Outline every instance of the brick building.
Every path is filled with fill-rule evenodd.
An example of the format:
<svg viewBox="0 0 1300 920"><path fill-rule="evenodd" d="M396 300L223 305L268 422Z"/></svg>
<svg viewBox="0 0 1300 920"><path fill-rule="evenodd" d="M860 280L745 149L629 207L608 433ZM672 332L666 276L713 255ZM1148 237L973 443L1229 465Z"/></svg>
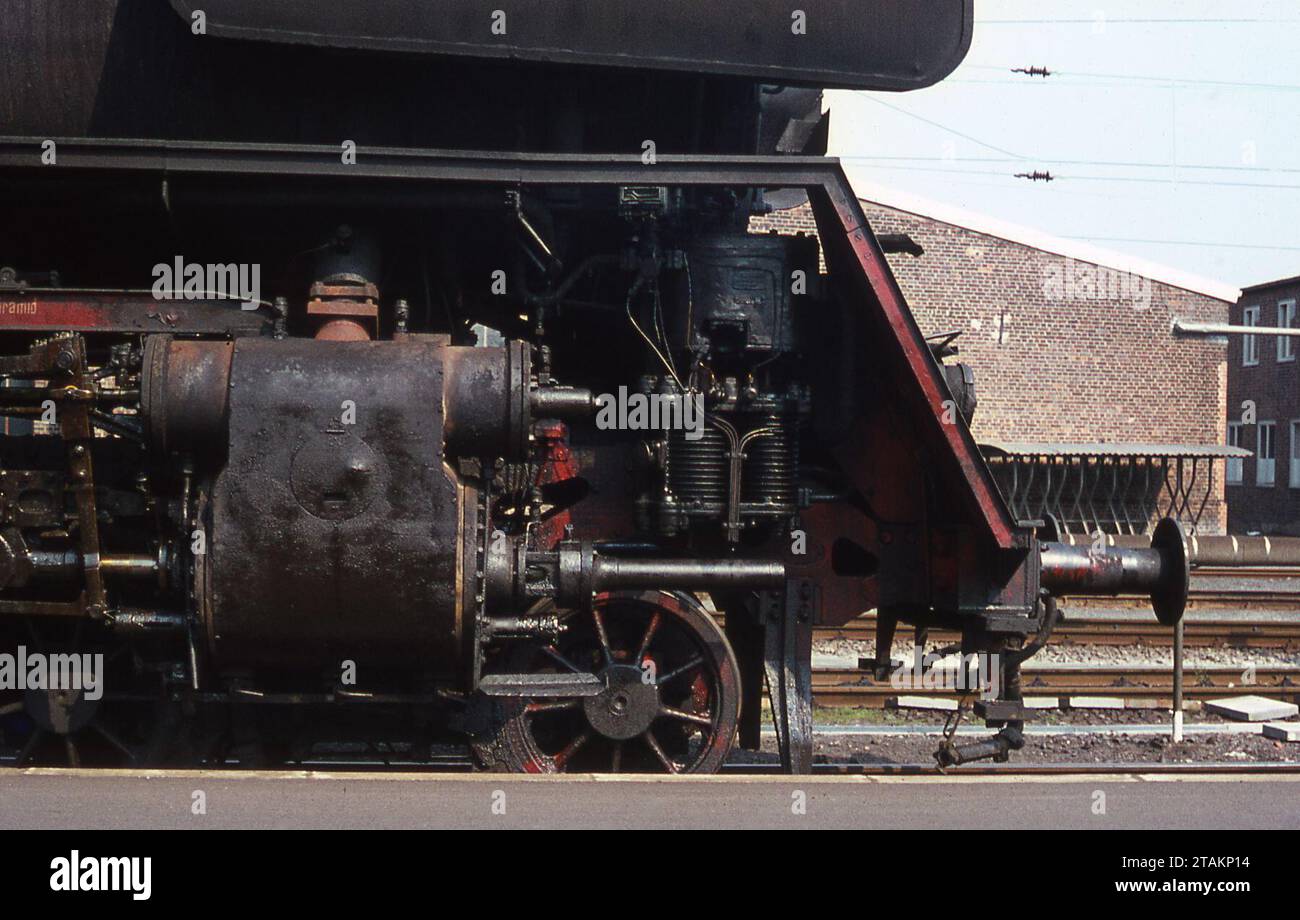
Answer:
<svg viewBox="0 0 1300 920"><path fill-rule="evenodd" d="M1161 493L1153 479L1180 479L1157 497L1162 512L1172 504L1200 519L1199 533L1222 532L1225 522L1222 451L1227 388L1224 339L1174 338L1172 319L1224 323L1238 290L1167 268L883 189L858 187L876 234L907 234L924 249L924 255L890 254L888 260L925 335L959 331L960 360L974 368L979 405L971 428L993 461L1034 456L1037 468L1062 476L1061 463L1076 467L1070 488L1094 489L1105 478L1101 504L1116 480L1134 481L1131 463L1151 486L1147 499ZM775 199L776 211L753 222L754 232L816 233L807 205ZM1086 510L1077 516L1086 532L1094 531ZM1196 468L1195 494L1181 493ZM1126 528L1121 517L1118 532L1141 532L1146 523Z"/></svg>
<svg viewBox="0 0 1300 920"><path fill-rule="evenodd" d="M1229 347L1227 441L1252 451L1252 458L1229 465L1227 487L1231 532L1300 535L1300 373L1297 369L1300 339L1285 336L1235 335ZM1300 276L1245 288L1230 313L1232 325L1291 328L1297 326L1297 303L1300 299Z"/></svg>

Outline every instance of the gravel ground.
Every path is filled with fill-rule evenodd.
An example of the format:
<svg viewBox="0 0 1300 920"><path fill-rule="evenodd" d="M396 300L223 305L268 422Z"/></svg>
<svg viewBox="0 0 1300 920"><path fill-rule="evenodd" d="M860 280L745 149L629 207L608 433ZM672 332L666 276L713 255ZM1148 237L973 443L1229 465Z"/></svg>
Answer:
<svg viewBox="0 0 1300 920"><path fill-rule="evenodd" d="M1177 745L1168 737L1130 736L1073 736L1027 737L1024 749L1012 755L1012 761L1034 763L1293 762L1300 762L1300 744L1280 742L1253 735L1206 735L1189 737ZM817 737L816 754L825 762L870 763L931 763L938 743L934 737L893 736L881 737L824 736ZM775 739L765 739L765 748L774 750ZM976 739L964 737L959 743Z"/></svg>
<svg viewBox="0 0 1300 920"><path fill-rule="evenodd" d="M1025 747L1011 756L1012 762L1035 763L1087 763L1300 762L1300 743L1288 743L1248 734L1191 735L1176 745L1169 736L1121 735L1080 735L1027 736ZM940 739L935 736L898 735L868 736L816 734L815 753L819 763L900 764L931 764ZM1061 724L1117 725L1127 723L1151 724L1158 721L1150 713L1122 712L1114 713L1060 713ZM943 718L934 719L932 713L887 712L885 724L942 726ZM775 738L769 735L763 738L763 752L757 753L738 751L732 755L733 762L770 763L776 758ZM1198 715L1194 723L1222 721ZM979 740L972 736L960 736L958 744ZM1046 718L1031 724L1047 724Z"/></svg>
<svg viewBox="0 0 1300 920"><path fill-rule="evenodd" d="M813 712L816 725L929 726L942 728L948 713L917 709L819 708ZM1148 725L1169 723L1172 715L1166 710L1141 709L1107 710L1035 710L1031 725L1054 725L1107 727L1128 724ZM1199 701L1186 701L1185 720L1202 724L1240 724L1215 714L1201 711ZM977 721L972 723L969 711L963 718L963 726L982 725ZM770 718L765 716L765 725L770 723Z"/></svg>

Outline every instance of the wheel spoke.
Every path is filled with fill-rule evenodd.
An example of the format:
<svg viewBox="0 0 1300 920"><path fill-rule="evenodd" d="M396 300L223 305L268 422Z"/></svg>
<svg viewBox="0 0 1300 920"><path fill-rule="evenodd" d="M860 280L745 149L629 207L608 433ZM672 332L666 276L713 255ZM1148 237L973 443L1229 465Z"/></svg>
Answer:
<svg viewBox="0 0 1300 920"><path fill-rule="evenodd" d="M704 660L703 655L696 655L686 663L664 675L658 677L656 684L661 686L681 675L693 670L703 664Z"/></svg>
<svg viewBox="0 0 1300 920"><path fill-rule="evenodd" d="M591 736L590 732L584 731L576 737L560 752L555 755L553 759L557 770L564 770L568 762L587 742Z"/></svg>
<svg viewBox="0 0 1300 920"><path fill-rule="evenodd" d="M602 649L605 660L607 666L614 664L613 654L608 637L603 619L599 610L593 607L592 614L596 630Z"/></svg>
<svg viewBox="0 0 1300 920"><path fill-rule="evenodd" d="M661 716L689 722L711 728L713 723L710 718L693 713L666 706L661 706L659 713Z"/></svg>
<svg viewBox="0 0 1300 920"><path fill-rule="evenodd" d="M641 737L645 739L647 744L669 773L674 774L679 772L678 766L668 756L655 738L651 730L647 729Z"/></svg>
<svg viewBox="0 0 1300 920"><path fill-rule="evenodd" d="M92 724L92 728L102 737L124 754L124 755L131 763L135 763L137 760L136 754L110 731L102 725L98 724Z"/></svg>
<svg viewBox="0 0 1300 920"><path fill-rule="evenodd" d="M17 766L22 766L31 754L45 733L42 729L36 729L26 743L17 756L16 763Z"/></svg>
<svg viewBox="0 0 1300 920"><path fill-rule="evenodd" d="M656 610L652 615L644 635L634 663L639 665L644 659L651 643L662 622L662 614Z"/></svg>
<svg viewBox="0 0 1300 920"><path fill-rule="evenodd" d="M714 772L722 767L733 743L740 702L733 655L716 622L691 597L620 592L571 611L573 632L565 641L545 641L511 659L516 670L566 675L605 671L598 697L540 696L518 699L501 711L490 736L472 739L471 746L486 766L503 766L519 772L540 770L555 773L593 771L666 773Z"/></svg>
<svg viewBox="0 0 1300 920"><path fill-rule="evenodd" d="M543 652L559 664L574 673L582 673L582 669L573 663L564 656L553 646L547 646L542 649Z"/></svg>

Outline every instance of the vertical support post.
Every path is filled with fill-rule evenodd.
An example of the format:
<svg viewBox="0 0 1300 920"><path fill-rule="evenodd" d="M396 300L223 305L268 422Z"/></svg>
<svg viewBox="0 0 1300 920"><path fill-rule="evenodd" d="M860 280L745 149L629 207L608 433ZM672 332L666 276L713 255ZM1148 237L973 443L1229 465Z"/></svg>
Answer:
<svg viewBox="0 0 1300 920"><path fill-rule="evenodd" d="M89 416L94 393L88 370L84 339L77 335L56 340L52 358L54 378L60 385L52 385L51 392L59 395L56 408L57 423L65 446L70 487L76 502L78 543L83 566L84 589L83 604L88 615L95 618L104 616L107 606L105 586L101 569L94 475L91 451L94 435Z"/></svg>
<svg viewBox="0 0 1300 920"><path fill-rule="evenodd" d="M714 602L726 612L725 633L735 653L740 673L741 709L738 730L738 743L742 749L756 751L761 748L762 706L766 651L764 629L757 602L751 598L714 595Z"/></svg>
<svg viewBox="0 0 1300 920"><path fill-rule="evenodd" d="M765 635L765 666L768 689L783 770L790 774L808 774L812 772L813 745L811 655L813 627L819 615L820 593L818 585L808 579L789 579L784 592L764 592L762 606Z"/></svg>
<svg viewBox="0 0 1300 920"><path fill-rule="evenodd" d="M1184 625L1181 617L1174 627L1174 644L1173 681L1174 685L1173 714L1173 741L1180 744L1183 740L1183 667Z"/></svg>
<svg viewBox="0 0 1300 920"><path fill-rule="evenodd" d="M892 649L897 629L898 619L884 610L878 610L876 619L875 640L876 646L873 673L874 679L878 681L886 680L893 669ZM919 640L919 627L918 629L918 640L923 646L923 640Z"/></svg>

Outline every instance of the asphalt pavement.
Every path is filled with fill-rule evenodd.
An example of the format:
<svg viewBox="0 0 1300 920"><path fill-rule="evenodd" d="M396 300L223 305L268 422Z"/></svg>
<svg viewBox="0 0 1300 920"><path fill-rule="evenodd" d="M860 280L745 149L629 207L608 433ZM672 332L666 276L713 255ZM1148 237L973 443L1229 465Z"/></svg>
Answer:
<svg viewBox="0 0 1300 920"><path fill-rule="evenodd" d="M584 776L554 778L474 774L183 772L0 769L0 829L229 828L504 828L788 828L887 829L891 828L1180 829L1300 828L1300 776L1170 776L1130 774L1058 777L739 776L639 778Z"/></svg>

